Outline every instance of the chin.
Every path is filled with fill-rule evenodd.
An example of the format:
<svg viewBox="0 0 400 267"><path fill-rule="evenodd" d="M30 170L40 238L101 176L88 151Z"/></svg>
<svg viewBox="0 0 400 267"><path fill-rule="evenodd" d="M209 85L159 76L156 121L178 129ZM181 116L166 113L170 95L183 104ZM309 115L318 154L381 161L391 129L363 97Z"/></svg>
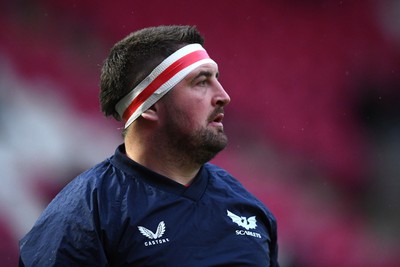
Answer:
<svg viewBox="0 0 400 267"><path fill-rule="evenodd" d="M213 138L212 142L210 142L204 143L200 150L197 154L199 158L202 158L198 162L202 164L206 163L212 159L220 152L224 149L225 149L228 143L228 139L226 135L224 134L219 134L218 137Z"/></svg>

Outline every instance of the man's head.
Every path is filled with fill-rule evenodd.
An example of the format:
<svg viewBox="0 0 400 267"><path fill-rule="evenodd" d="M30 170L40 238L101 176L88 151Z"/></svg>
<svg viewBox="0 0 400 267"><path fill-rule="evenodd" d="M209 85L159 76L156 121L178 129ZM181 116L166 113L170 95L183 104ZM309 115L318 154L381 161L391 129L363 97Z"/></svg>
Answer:
<svg viewBox="0 0 400 267"><path fill-rule="evenodd" d="M164 26L144 29L133 33L115 45L104 64L101 77L101 91L100 98L103 112L107 115L113 115L116 119L124 119L126 129L135 129L134 134L130 131L126 131L125 142L135 139L141 146L145 146L144 139L152 139L148 146L157 148L159 154L163 151L169 157L193 164L202 164L208 161L227 145L227 138L224 132L222 121L224 111L223 107L230 102L229 96L218 81L218 66L208 55L202 46L204 40L194 27L187 26ZM138 131L145 133L140 135Z"/></svg>
<svg viewBox="0 0 400 267"><path fill-rule="evenodd" d="M147 28L132 33L114 45L108 57L103 64L100 87L101 87L100 96L101 109L106 116L112 116L118 120L122 119L115 109L116 104L147 76L152 70L166 58L184 45L197 43L203 45L204 39L194 26L160 26Z"/></svg>

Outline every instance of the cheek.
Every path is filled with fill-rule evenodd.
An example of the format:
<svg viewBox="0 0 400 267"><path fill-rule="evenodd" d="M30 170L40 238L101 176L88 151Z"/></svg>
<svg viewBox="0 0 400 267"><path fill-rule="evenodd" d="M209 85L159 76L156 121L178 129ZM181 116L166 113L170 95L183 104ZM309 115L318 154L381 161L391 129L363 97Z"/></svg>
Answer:
<svg viewBox="0 0 400 267"><path fill-rule="evenodd" d="M196 107L192 106L184 106L186 107L182 107L179 109L175 109L173 113L174 113L173 118L171 118L180 129L185 132L190 132L201 128L204 127L204 122L208 119L206 118L208 117L203 114L201 109L197 109Z"/></svg>
<svg viewBox="0 0 400 267"><path fill-rule="evenodd" d="M182 95L174 95L166 105L168 112L168 119L174 122L174 124L178 125L183 129L191 130L200 128L205 127L205 122L207 122L209 114L210 114L209 105L207 105L204 97L199 96L185 97L184 99L180 97Z"/></svg>
<svg viewBox="0 0 400 267"><path fill-rule="evenodd" d="M193 106L189 106L186 110L187 119L194 124L196 124L202 126L203 126L204 122L206 122L208 118L208 114L209 115L206 109L200 105L191 105Z"/></svg>

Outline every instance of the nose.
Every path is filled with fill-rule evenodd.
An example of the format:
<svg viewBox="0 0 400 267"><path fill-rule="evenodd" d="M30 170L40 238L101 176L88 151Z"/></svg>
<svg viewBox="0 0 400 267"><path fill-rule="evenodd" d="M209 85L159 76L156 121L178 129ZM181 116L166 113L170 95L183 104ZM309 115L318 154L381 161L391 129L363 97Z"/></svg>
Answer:
<svg viewBox="0 0 400 267"><path fill-rule="evenodd" d="M227 92L224 89L222 85L221 85L218 81L215 89L216 91L213 102L214 105L225 106L230 103L231 99Z"/></svg>

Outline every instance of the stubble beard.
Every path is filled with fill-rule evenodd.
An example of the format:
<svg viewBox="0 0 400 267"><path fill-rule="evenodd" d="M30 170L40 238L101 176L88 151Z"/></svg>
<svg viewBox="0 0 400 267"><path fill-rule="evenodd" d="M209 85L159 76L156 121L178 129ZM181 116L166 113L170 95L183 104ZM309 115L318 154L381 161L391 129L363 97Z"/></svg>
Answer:
<svg viewBox="0 0 400 267"><path fill-rule="evenodd" d="M211 160L221 151L227 146L228 140L226 135L222 130L218 130L216 133L209 129L201 129L188 138L186 147L183 143L181 149L184 149L187 156L189 158L195 163L201 165Z"/></svg>
<svg viewBox="0 0 400 267"><path fill-rule="evenodd" d="M166 134L168 141L167 148L175 158L183 164L189 164L202 165L214 158L216 155L226 147L228 143L228 139L222 128L216 128L212 129L204 127L197 130L191 133L186 133L179 128L176 123L169 123L166 128ZM186 118L178 118L181 122L187 122Z"/></svg>

